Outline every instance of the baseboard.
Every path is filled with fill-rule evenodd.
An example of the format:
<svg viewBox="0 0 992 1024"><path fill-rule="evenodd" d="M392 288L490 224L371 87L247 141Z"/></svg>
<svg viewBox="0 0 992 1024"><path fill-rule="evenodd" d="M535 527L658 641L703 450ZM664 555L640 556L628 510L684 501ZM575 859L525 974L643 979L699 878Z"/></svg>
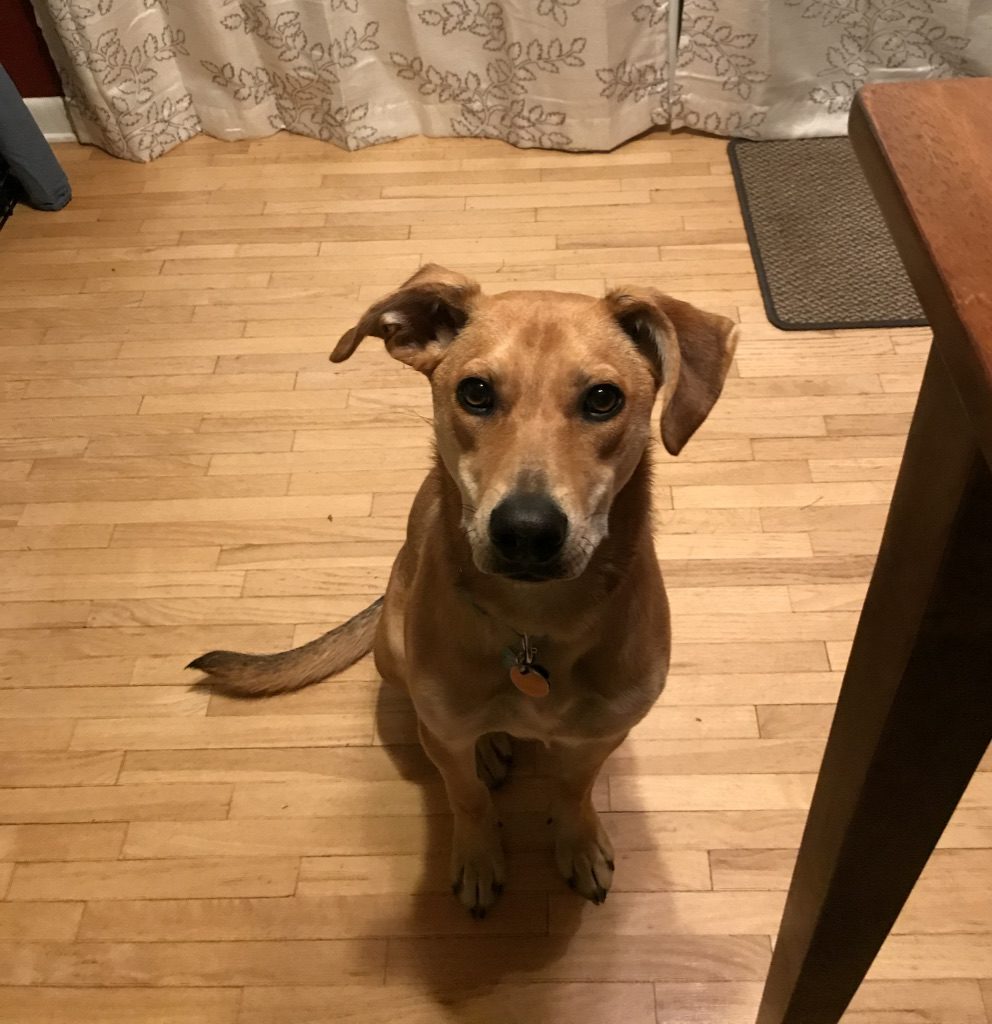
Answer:
<svg viewBox="0 0 992 1024"><path fill-rule="evenodd" d="M47 141L55 143L64 142L77 142L77 137L72 128L66 112L64 101L62 97L37 97L25 99L25 104L44 135Z"/></svg>

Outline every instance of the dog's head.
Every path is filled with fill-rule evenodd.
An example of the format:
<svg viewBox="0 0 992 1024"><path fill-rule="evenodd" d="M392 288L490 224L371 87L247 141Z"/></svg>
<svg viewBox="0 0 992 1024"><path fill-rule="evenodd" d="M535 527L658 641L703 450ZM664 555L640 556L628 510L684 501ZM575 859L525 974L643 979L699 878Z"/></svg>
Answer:
<svg viewBox="0 0 992 1024"><path fill-rule="evenodd" d="M737 343L734 323L648 288L613 290L603 300L567 293L514 291L485 297L477 283L438 266L426 266L395 292L371 306L333 350L331 361L346 360L368 334L384 339L389 354L424 373L432 383L438 452L462 496L463 522L479 570L533 582L580 576L607 532L610 507L639 464L649 439L652 408L659 390L662 396L661 437L668 452L677 454L707 416L720 393Z"/></svg>

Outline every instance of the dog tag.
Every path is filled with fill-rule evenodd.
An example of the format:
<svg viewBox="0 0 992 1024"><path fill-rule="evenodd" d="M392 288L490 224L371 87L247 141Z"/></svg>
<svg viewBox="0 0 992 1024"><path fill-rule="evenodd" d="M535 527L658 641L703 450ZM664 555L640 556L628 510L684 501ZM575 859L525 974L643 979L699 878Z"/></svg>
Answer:
<svg viewBox="0 0 992 1024"><path fill-rule="evenodd" d="M536 698L542 698L547 696L550 690L547 673L542 667L536 665L516 664L510 668L510 678L516 688L526 695Z"/></svg>

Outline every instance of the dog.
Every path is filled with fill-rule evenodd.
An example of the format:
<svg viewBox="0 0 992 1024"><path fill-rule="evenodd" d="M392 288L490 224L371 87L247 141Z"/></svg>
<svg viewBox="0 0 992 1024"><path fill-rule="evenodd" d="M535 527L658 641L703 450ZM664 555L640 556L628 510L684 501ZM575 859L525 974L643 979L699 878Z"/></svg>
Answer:
<svg viewBox="0 0 992 1024"><path fill-rule="evenodd" d="M382 679L406 689L415 707L421 743L443 778L453 815L452 890L474 917L484 916L504 887L505 865L491 789L506 777L512 738L541 741L554 753L554 791L551 808L556 865L570 886L596 904L605 899L614 875L614 851L591 801L593 785L604 761L655 703L666 681L670 647L670 611L652 539L650 439L653 407L661 395L660 434L667 452L677 455L708 414L722 391L739 333L733 322L651 289L612 290L603 298L546 291L511 291L489 296L462 274L430 264L366 311L329 356L340 363L369 335L383 339L390 355L427 376L433 391L436 458L413 503L405 542L396 558L384 597L344 624L303 647L270 656L214 651L191 662L219 691L255 697L302 688L340 671L371 650Z"/></svg>

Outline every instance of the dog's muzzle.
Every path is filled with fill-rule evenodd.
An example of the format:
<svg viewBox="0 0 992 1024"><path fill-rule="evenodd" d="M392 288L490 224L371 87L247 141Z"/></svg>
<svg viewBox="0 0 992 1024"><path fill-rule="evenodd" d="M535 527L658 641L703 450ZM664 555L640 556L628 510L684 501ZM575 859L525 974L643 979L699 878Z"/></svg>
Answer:
<svg viewBox="0 0 992 1024"><path fill-rule="evenodd" d="M568 518L555 502L546 495L531 493L516 493L504 498L492 511L489 522L489 539L500 563L497 572L515 579L533 582L555 578L563 575L556 562L564 547L569 525Z"/></svg>

